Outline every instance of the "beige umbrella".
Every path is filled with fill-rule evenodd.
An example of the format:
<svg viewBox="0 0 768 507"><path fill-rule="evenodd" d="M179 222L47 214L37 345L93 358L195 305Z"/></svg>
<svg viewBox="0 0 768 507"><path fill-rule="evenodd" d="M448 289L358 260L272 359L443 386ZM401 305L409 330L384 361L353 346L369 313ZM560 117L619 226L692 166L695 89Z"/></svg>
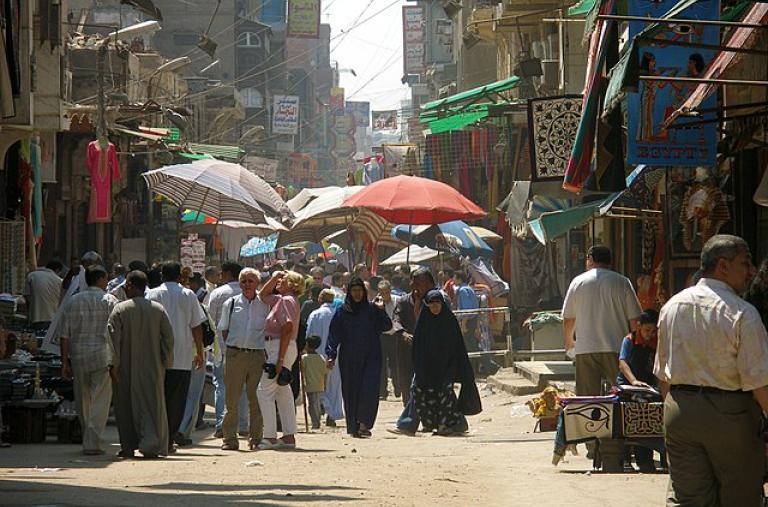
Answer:
<svg viewBox="0 0 768 507"><path fill-rule="evenodd" d="M503 240L503 237L485 228L477 226L471 226L471 230L480 238L487 242L495 242Z"/></svg>

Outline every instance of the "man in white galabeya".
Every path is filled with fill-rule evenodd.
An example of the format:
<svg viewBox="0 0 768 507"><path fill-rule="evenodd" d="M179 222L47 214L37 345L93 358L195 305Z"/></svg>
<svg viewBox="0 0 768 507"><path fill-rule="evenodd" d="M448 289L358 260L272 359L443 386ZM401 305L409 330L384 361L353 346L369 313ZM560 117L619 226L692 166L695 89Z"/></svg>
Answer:
<svg viewBox="0 0 768 507"><path fill-rule="evenodd" d="M586 272L574 278L570 285L564 301L562 314L564 321L565 348L570 357L575 353L576 375L576 394L582 396L601 395L603 378L612 384L617 377L619 368L619 351L623 339L636 324L636 320L643 312L630 280L610 269L612 258L610 248L603 246L592 246L587 253Z"/></svg>
<svg viewBox="0 0 768 507"><path fill-rule="evenodd" d="M694 286L684 290L670 299L660 312L657 353L654 368L664 398L664 423L666 450L670 467L670 484L666 506L724 506L755 507L763 505L763 485L766 469L766 453L761 431L762 413L768 412L768 335L756 308L741 298L756 272L747 243L740 236L716 235L704 245L701 255L702 279Z"/></svg>

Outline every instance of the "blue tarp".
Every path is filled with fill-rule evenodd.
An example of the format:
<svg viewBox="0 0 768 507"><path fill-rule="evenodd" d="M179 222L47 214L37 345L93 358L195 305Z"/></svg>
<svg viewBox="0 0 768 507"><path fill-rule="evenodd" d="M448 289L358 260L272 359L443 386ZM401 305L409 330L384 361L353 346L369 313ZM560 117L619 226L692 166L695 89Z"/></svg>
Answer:
<svg viewBox="0 0 768 507"><path fill-rule="evenodd" d="M240 257L252 257L257 255L270 253L275 251L279 234L275 233L265 237L253 237L240 249Z"/></svg>
<svg viewBox="0 0 768 507"><path fill-rule="evenodd" d="M493 255L493 249L473 231L469 225L462 221L454 221L441 224L426 226L413 226L412 240L408 225L397 225L392 230L392 236L403 241L410 242L416 245L456 255L468 256L472 258L483 257L488 258Z"/></svg>

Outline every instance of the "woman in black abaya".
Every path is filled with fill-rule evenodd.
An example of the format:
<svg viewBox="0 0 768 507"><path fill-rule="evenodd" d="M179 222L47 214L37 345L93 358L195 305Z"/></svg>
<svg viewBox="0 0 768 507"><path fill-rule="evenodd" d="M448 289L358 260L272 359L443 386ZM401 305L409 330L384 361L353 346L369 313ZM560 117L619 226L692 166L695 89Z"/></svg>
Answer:
<svg viewBox="0 0 768 507"><path fill-rule="evenodd" d="M415 376L414 404L425 430L434 431L439 435L451 435L464 433L469 429L465 415L475 415L482 410L479 395L459 324L456 318L446 304L443 294L437 290L431 290L425 295L424 302L428 309L421 310L415 330L413 344L413 353ZM453 386L457 382L461 384L460 397L456 397Z"/></svg>

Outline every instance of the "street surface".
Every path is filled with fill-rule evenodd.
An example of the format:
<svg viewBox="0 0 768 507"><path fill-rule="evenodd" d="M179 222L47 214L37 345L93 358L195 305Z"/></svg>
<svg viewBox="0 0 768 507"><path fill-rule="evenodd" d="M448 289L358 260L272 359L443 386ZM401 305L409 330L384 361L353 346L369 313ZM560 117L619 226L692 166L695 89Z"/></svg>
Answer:
<svg viewBox="0 0 768 507"><path fill-rule="evenodd" d="M445 438L422 434L416 437L396 436L384 430L395 421L401 407L399 401L383 402L372 440L358 440L347 436L342 428L298 435L299 451L224 452L219 449L221 440L211 438L212 429L194 433L195 446L181 449L171 458L155 461L117 461L112 456L88 457L81 455L79 446L51 443L44 445L20 445L0 450L0 506L194 506L241 505L290 506L297 505L442 506L613 506L622 507L663 505L667 483L667 475L621 474L612 475L588 472L592 468L581 445L579 457L570 456L556 468L551 465L552 433L531 433L535 422L523 404L529 397L514 397L480 385L485 412L470 419L470 436ZM108 436L117 443L116 427L109 425ZM115 454L119 448L115 442L110 453ZM303 429L303 414L300 409L300 425Z"/></svg>

